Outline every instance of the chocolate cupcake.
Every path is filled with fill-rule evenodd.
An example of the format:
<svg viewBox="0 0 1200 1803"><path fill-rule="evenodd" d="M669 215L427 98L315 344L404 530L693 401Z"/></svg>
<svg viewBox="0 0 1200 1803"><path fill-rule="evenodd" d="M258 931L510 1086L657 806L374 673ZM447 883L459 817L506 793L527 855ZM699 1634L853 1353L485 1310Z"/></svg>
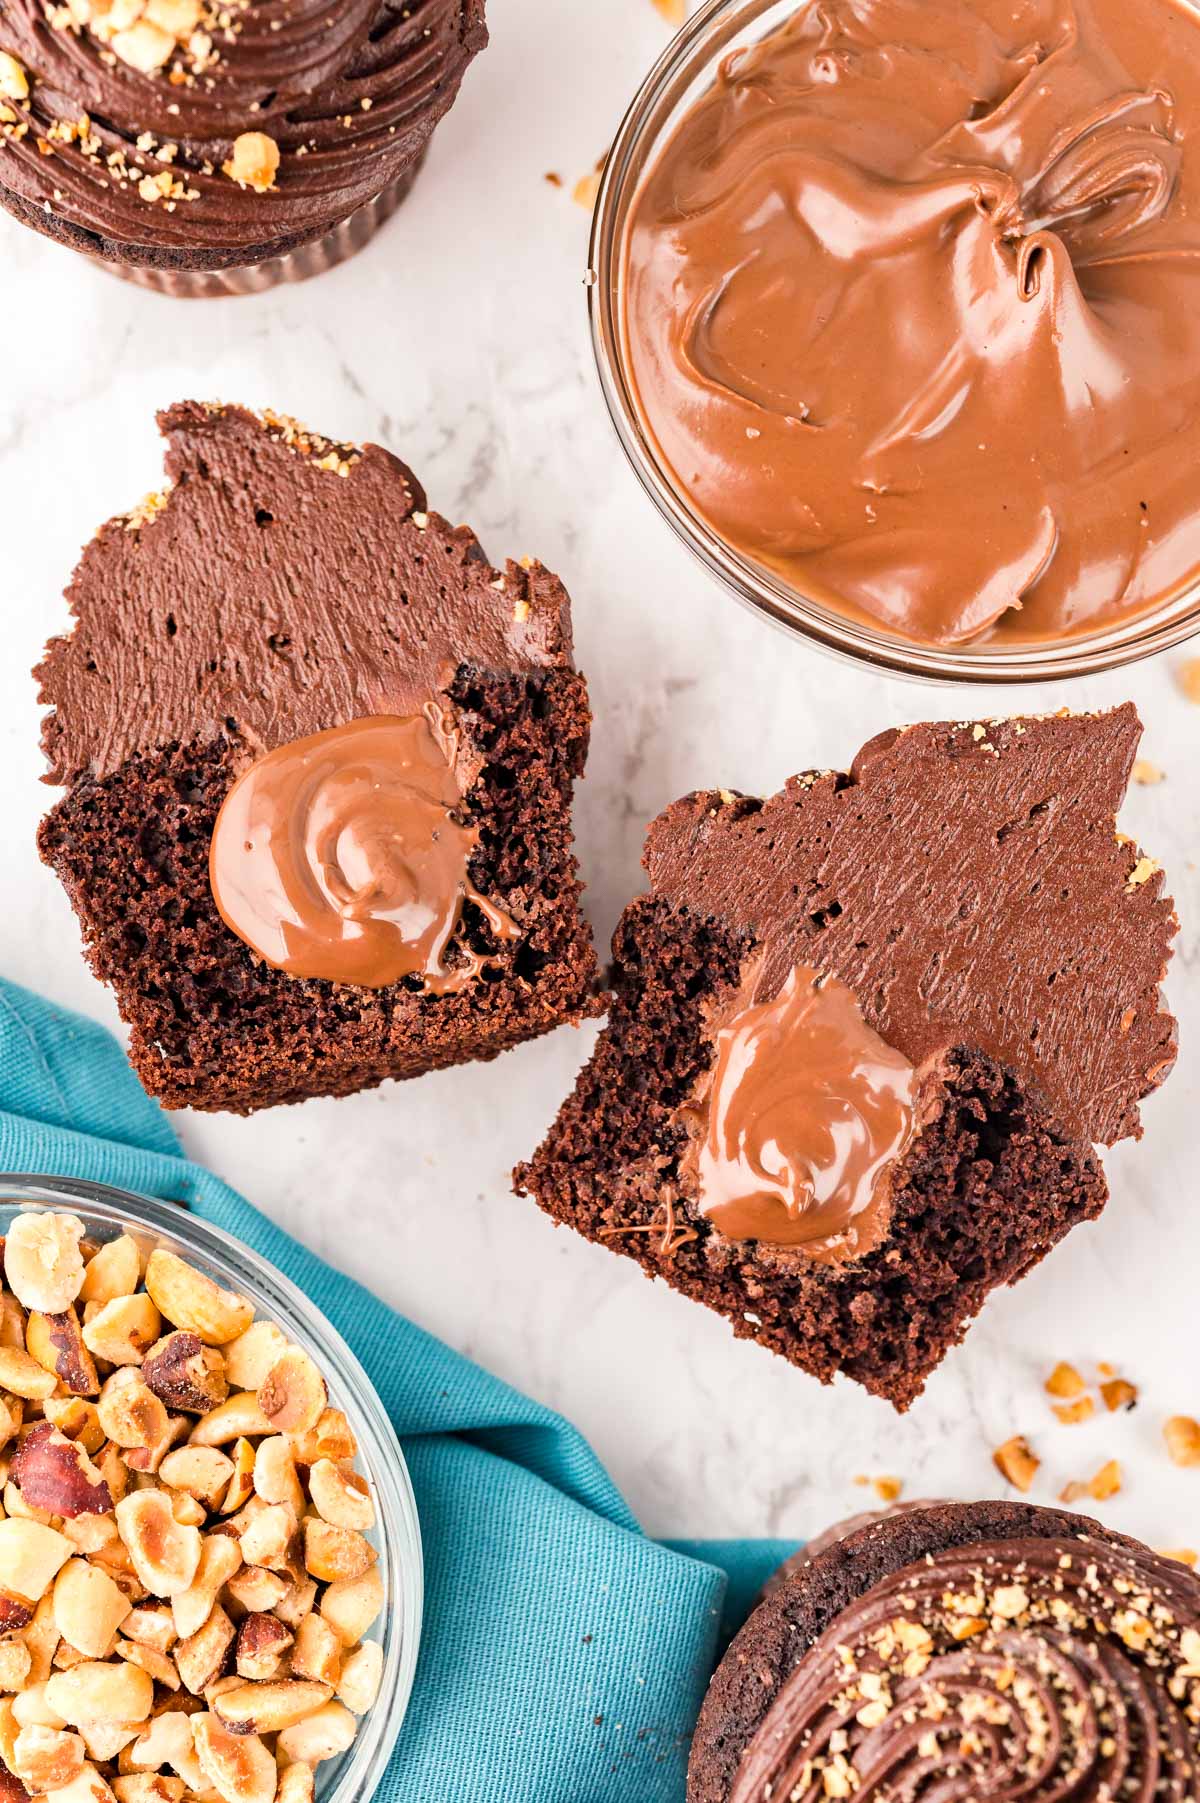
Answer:
<svg viewBox="0 0 1200 1803"><path fill-rule="evenodd" d="M765 801L714 790L681 799L651 825L645 856L651 892L630 904L616 930L611 1021L543 1146L516 1179L550 1214L726 1316L738 1335L755 1339L827 1382L840 1371L904 1409L995 1288L1019 1279L1076 1225L1099 1214L1108 1193L1094 1146L1141 1134L1138 1103L1163 1081L1175 1057L1174 1027L1158 992L1177 925L1159 867L1114 830L1141 730L1129 705L1105 715L917 726L872 740L847 773L806 773Z"/></svg>
<svg viewBox="0 0 1200 1803"><path fill-rule="evenodd" d="M15 217L142 285L183 296L243 293L321 272L359 249L408 192L436 124L454 101L468 63L487 42L483 0L343 0L333 8L307 0L11 0L0 11L0 201Z"/></svg>
<svg viewBox="0 0 1200 1803"><path fill-rule="evenodd" d="M41 669L49 779L67 790L41 826L39 849L69 891L95 973L112 987L131 1030L130 1057L146 1089L169 1105L243 1112L319 1094L337 1094L483 1057L593 1011L597 973L572 850L570 799L586 755L590 721L585 683L572 664L568 598L559 580L535 562L493 569L473 535L430 512L415 476L384 449L336 444L279 417L188 402L162 414L171 487L103 527L85 551L69 591L75 630L51 644Z"/></svg>
<svg viewBox="0 0 1200 1803"><path fill-rule="evenodd" d="M938 1504L861 1528L798 1565L768 1595L735 1638L713 1678L697 1726L689 1767L688 1803L826 1803L831 1797L885 1803L929 1798L940 1803L1099 1803L1184 1803L1200 1794L1200 1580L1185 1568L1081 1516L1017 1503Z"/></svg>

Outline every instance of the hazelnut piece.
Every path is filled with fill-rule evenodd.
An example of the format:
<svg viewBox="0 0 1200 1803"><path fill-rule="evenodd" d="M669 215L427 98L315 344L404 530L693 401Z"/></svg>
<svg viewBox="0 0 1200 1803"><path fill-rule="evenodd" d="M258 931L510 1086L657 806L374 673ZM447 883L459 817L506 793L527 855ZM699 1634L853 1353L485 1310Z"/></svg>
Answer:
<svg viewBox="0 0 1200 1803"><path fill-rule="evenodd" d="M10 1465L10 1477L29 1506L63 1518L110 1513L114 1506L110 1488L79 1442L68 1438L48 1420L35 1423L19 1443Z"/></svg>
<svg viewBox="0 0 1200 1803"><path fill-rule="evenodd" d="M336 1526L366 1531L375 1524L375 1511L366 1480L356 1472L343 1470L328 1458L318 1460L308 1471L308 1488L314 1506L325 1521Z"/></svg>
<svg viewBox="0 0 1200 1803"><path fill-rule="evenodd" d="M49 1372L55 1375L72 1396L91 1397L97 1394L100 1386L94 1359L83 1338L74 1307L57 1314L30 1311L27 1324L27 1351Z"/></svg>
<svg viewBox="0 0 1200 1803"><path fill-rule="evenodd" d="M130 1235L124 1234L101 1246L87 1264L79 1294L79 1301L102 1303L135 1293L140 1279L141 1263L137 1243Z"/></svg>
<svg viewBox="0 0 1200 1803"><path fill-rule="evenodd" d="M233 1292L221 1289L216 1283L171 1253L158 1247L150 1256L145 1275L145 1286L163 1316L176 1327L194 1333L207 1345L220 1346L238 1337L252 1323L253 1309L247 1301Z"/></svg>
<svg viewBox="0 0 1200 1803"><path fill-rule="evenodd" d="M225 1803L274 1803L277 1783L277 1769L275 1760L259 1738L253 1733L232 1735L216 1715L210 1712L193 1718L193 1733L196 1751L204 1775Z"/></svg>
<svg viewBox="0 0 1200 1803"><path fill-rule="evenodd" d="M257 1392L258 1403L273 1432L278 1434L303 1435L316 1427L326 1407L327 1397L325 1382L312 1359L300 1348L289 1348L269 1371Z"/></svg>
<svg viewBox="0 0 1200 1803"><path fill-rule="evenodd" d="M218 1349L206 1345L192 1331L176 1330L158 1341L146 1354L142 1366L143 1380L169 1409L204 1415L224 1401L228 1393L224 1357Z"/></svg>
<svg viewBox="0 0 1200 1803"><path fill-rule="evenodd" d="M7 1284L24 1308L54 1314L64 1311L76 1300L83 1280L84 1265L79 1243L84 1233L83 1224L74 1216L49 1212L18 1215L9 1226L4 1243L4 1267Z"/></svg>
<svg viewBox="0 0 1200 1803"><path fill-rule="evenodd" d="M202 1548L201 1537L197 1528L177 1523L167 1494L160 1490L147 1489L132 1492L117 1502L115 1511L118 1529L142 1584L153 1595L167 1597L179 1596L191 1586L200 1562Z"/></svg>
<svg viewBox="0 0 1200 1803"><path fill-rule="evenodd" d="M98 1566L77 1558L69 1561L57 1575L53 1593L54 1618L59 1634L80 1653L91 1659L104 1659L111 1652L117 1631L130 1612L130 1602L110 1576Z"/></svg>
<svg viewBox="0 0 1200 1803"><path fill-rule="evenodd" d="M282 1666L283 1657L294 1645L294 1635L272 1614L253 1612L247 1615L238 1628L236 1646L236 1667L240 1677L257 1682L262 1682L278 1677Z"/></svg>
<svg viewBox="0 0 1200 1803"><path fill-rule="evenodd" d="M272 189L280 162L279 145L267 134L253 131L239 134L234 140L231 157L222 164L222 172L240 186L253 188L256 192L264 193Z"/></svg>

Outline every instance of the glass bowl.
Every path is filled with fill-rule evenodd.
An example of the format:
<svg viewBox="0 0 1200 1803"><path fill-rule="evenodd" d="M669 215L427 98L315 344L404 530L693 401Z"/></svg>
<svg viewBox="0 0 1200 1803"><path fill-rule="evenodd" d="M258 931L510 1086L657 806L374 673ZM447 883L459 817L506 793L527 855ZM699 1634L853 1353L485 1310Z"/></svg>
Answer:
<svg viewBox="0 0 1200 1803"><path fill-rule="evenodd" d="M384 1606L368 1637L383 1642L383 1676L376 1704L361 1718L357 1738L344 1754L316 1766L316 1796L320 1803L361 1803L377 1791L405 1714L415 1674L422 1616L423 1572L419 1522L407 1468L393 1429L366 1373L340 1336L296 1286L245 1245L174 1204L83 1181L3 1173L0 1177L0 1232L5 1232L16 1213L50 1210L73 1213L83 1222L88 1237L103 1242L129 1230L148 1250L158 1246L179 1255L222 1286L236 1290L254 1304L256 1315L275 1321L292 1341L310 1353L326 1380L331 1403L346 1413L359 1444L358 1466L369 1479L379 1519L367 1537L377 1548L384 1595Z"/></svg>
<svg viewBox="0 0 1200 1803"><path fill-rule="evenodd" d="M757 39L797 12L805 0L707 0L683 27L651 69L619 127L600 184L593 222L587 285L593 345L603 394L620 442L641 484L683 543L736 598L783 629L843 658L896 674L934 681L1016 683L1082 676L1126 664L1174 646L1200 630L1200 582L1139 617L1086 636L1042 644L922 645L848 618L800 591L726 544L690 503L645 428L631 375L624 318L623 270L629 213L642 180L684 110L712 81L718 60L740 44Z"/></svg>

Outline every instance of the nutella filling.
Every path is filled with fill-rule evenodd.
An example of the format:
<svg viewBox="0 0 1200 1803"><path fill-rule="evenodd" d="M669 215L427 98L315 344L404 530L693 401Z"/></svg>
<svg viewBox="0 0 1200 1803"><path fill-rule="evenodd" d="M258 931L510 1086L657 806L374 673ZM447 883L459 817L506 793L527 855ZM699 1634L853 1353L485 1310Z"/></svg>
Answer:
<svg viewBox="0 0 1200 1803"><path fill-rule="evenodd" d="M707 1100L685 1160L701 1211L724 1237L798 1249L814 1260L830 1262L866 1254L882 1241L889 1227L890 1169L909 1143L915 1120L916 1074L911 1064L868 1026L849 987L798 963L774 999L742 1006L718 1032Z"/></svg>
<svg viewBox="0 0 1200 1803"><path fill-rule="evenodd" d="M1127 1548L1080 1534L1077 1538L997 1540L939 1552L884 1579L844 1609L788 1675L743 1752L728 1803L766 1803L769 1798L818 1803L835 1796L876 1803L921 1797L943 1803L1091 1803L1120 1798L1136 1803L1195 1797L1197 1673L1200 1650L1200 1585L1191 1573L1130 1543Z"/></svg>
<svg viewBox="0 0 1200 1803"><path fill-rule="evenodd" d="M752 46L727 56L713 85L685 114L633 202L623 258L624 325L634 389L645 426L684 497L728 545L826 607L918 643L1050 642L1115 626L1181 594L1200 570L1200 131L1200 14L1176 0L820 0Z"/></svg>
<svg viewBox="0 0 1200 1803"><path fill-rule="evenodd" d="M462 799L455 773L457 741L433 703L419 716L360 719L281 745L249 766L233 785L218 814L211 845L210 878L216 906L227 925L269 964L291 975L379 989L415 975L432 994L459 990L477 977L486 959L469 951L453 966L445 956L459 923L464 899L477 905L497 939L511 939L517 932L511 919L472 887L467 870L479 833L456 818Z"/></svg>

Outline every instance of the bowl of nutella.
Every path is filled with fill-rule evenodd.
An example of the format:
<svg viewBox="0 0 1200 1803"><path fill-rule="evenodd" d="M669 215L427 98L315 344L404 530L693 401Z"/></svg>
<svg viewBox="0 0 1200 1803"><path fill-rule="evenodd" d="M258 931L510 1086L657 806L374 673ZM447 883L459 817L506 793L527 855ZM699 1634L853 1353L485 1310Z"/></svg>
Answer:
<svg viewBox="0 0 1200 1803"><path fill-rule="evenodd" d="M665 51L624 118L606 167L594 220L589 298L601 384L621 441L642 483L686 544L742 601L824 647L897 672L943 680L1019 681L1091 673L1164 649L1200 629L1200 11L1188 0L708 0Z"/></svg>

